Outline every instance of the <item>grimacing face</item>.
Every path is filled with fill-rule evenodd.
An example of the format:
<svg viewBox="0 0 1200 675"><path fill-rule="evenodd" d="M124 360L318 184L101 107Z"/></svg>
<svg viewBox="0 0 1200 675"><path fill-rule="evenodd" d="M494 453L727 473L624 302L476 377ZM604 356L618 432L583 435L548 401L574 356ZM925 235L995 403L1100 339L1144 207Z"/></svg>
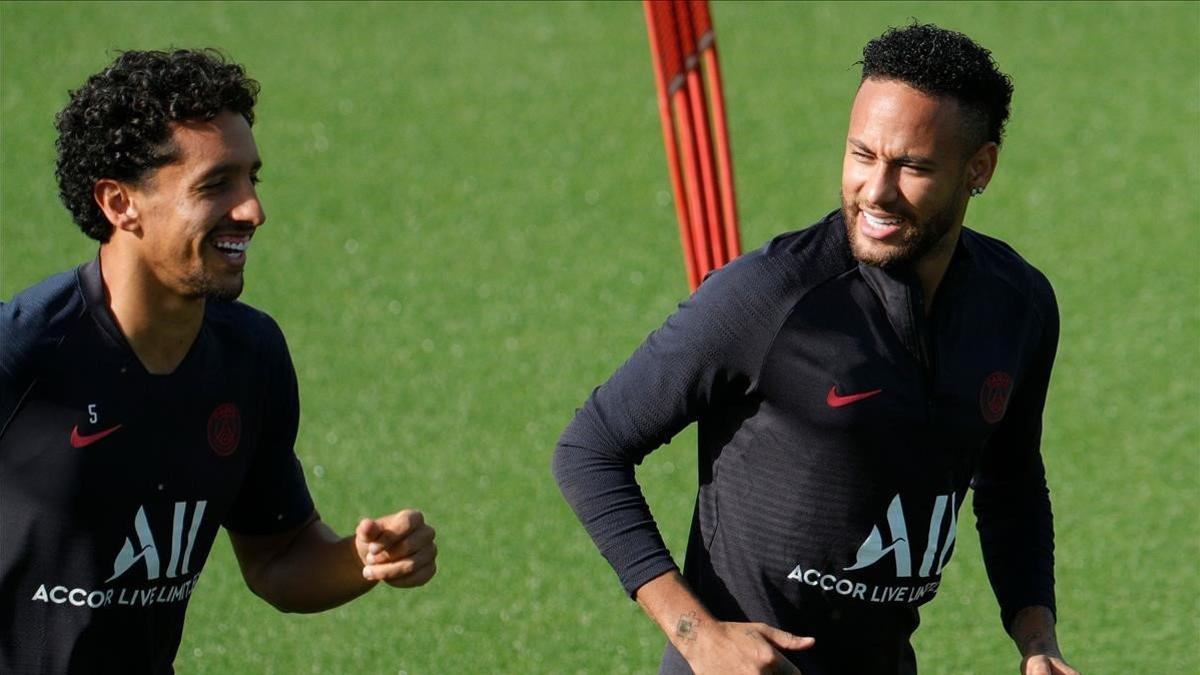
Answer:
<svg viewBox="0 0 1200 675"><path fill-rule="evenodd" d="M138 250L142 262L162 286L184 298L214 297L232 300L241 294L247 251L256 228L265 222L265 214L256 192L257 175L262 163L249 125L241 115L226 110L213 119L172 124L172 140L178 158L163 166L131 189L131 199L137 210L142 235Z"/></svg>
<svg viewBox="0 0 1200 675"><path fill-rule="evenodd" d="M972 156L965 156L967 137L959 104L951 99L929 96L903 83L891 80L868 79L861 84L851 111L842 175L842 204L851 250L858 261L886 268L914 265L930 254L946 253L956 242L966 208L969 191L980 179L990 178L990 171L980 172L982 148ZM994 163L994 143L990 154Z"/></svg>

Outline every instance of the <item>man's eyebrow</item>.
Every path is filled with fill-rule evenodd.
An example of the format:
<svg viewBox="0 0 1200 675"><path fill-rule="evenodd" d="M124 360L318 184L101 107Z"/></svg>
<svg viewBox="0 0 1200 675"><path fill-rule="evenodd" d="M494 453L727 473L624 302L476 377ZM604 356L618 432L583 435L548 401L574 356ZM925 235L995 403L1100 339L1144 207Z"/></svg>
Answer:
<svg viewBox="0 0 1200 675"><path fill-rule="evenodd" d="M902 164L924 165L936 166L936 162L933 158L921 155L905 154L893 158L889 161ZM865 144L854 138L848 138L848 143L868 154L874 155L877 154Z"/></svg>
<svg viewBox="0 0 1200 675"><path fill-rule="evenodd" d="M860 141L852 137L847 139L849 143L859 149L870 154L874 154L874 152L866 145Z"/></svg>
<svg viewBox="0 0 1200 675"><path fill-rule="evenodd" d="M238 162L223 162L212 167L199 176L196 182L201 183L219 175L236 172L241 170L246 166ZM256 160L249 168L251 173L255 173L260 170L263 164L261 160Z"/></svg>

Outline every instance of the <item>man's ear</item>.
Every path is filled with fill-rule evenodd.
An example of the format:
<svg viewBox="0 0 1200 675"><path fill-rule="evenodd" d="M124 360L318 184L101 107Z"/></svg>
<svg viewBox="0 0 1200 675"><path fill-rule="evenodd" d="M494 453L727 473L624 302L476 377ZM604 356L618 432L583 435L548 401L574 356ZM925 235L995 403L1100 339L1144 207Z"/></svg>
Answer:
<svg viewBox="0 0 1200 675"><path fill-rule="evenodd" d="M992 178L998 162L998 146L995 142L989 141L980 147L967 162L966 173L968 189L985 189Z"/></svg>
<svg viewBox="0 0 1200 675"><path fill-rule="evenodd" d="M118 180L105 178L97 181L93 188L93 196L98 206L105 216L115 229L133 232L140 232L140 223L138 219L138 210L133 198L131 186Z"/></svg>

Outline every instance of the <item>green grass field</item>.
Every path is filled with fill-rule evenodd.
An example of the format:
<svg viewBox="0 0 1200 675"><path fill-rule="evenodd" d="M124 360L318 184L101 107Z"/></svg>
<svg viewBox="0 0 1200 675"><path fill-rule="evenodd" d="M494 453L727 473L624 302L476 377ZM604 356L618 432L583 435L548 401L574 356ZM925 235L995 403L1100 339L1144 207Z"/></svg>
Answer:
<svg viewBox="0 0 1200 675"><path fill-rule="evenodd" d="M263 86L255 131L265 163L261 193L269 218L252 252L245 300L275 315L287 334L299 374L304 411L297 451L324 519L345 532L362 516L418 505L439 530L440 573L428 587L407 593L381 590L322 616L282 616L246 592L225 539L219 540L193 599L177 667L181 673L609 673L654 671L664 638L627 597L559 495L548 468L554 442L576 407L686 295L640 4L5 4L0 5L0 299L95 254L56 198L52 118L72 89L123 49L214 45L243 62ZM964 31L988 46L1017 85L1012 117L996 180L968 214L968 225L1009 241L1053 280L1062 310L1062 338L1043 443L1057 519L1060 637L1070 659L1086 673L1200 673L1200 124L1200 4L719 4L714 6L729 107L745 246L754 248L778 232L805 226L836 205L842 145L862 44L910 16ZM966 507L954 561L916 639L923 673L1016 673L1017 654L1001 630ZM694 435L689 429L639 471L671 549L681 556L695 493Z"/></svg>

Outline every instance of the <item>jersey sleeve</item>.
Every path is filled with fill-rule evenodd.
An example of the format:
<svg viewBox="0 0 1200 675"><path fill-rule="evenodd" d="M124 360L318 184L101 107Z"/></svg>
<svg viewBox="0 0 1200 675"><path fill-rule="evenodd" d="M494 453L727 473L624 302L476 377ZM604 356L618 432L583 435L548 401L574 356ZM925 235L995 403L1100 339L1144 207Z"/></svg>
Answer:
<svg viewBox="0 0 1200 675"><path fill-rule="evenodd" d="M262 356L271 366L265 369L264 418L255 456L232 509L224 524L227 529L241 534L256 535L277 533L294 528L304 523L313 513L314 505L308 490L301 465L294 452L299 422L299 400L296 374L283 336L277 325L268 318L270 328L267 353Z"/></svg>
<svg viewBox="0 0 1200 675"><path fill-rule="evenodd" d="M782 318L777 310L777 296L786 276L780 266L758 252L746 255L709 276L691 298L683 303L581 407L562 435L553 456L553 471L562 493L631 597L641 585L676 567L636 481L633 467L720 400L749 394L756 385L760 365Z"/></svg>
<svg viewBox="0 0 1200 675"><path fill-rule="evenodd" d="M1042 417L1059 335L1059 314L1049 283L1040 277L1041 294L1046 300L1037 304L1043 309L1042 326L1029 371L1014 392L1004 419L985 449L973 483L975 494L973 503L987 574L1000 607L1003 626L1007 632L1017 611L1029 606L1042 605L1055 612L1053 519L1041 451Z"/></svg>
<svg viewBox="0 0 1200 675"><path fill-rule="evenodd" d="M11 302L0 302L0 435L4 430L37 376L39 368L58 346L74 321L81 316L85 308L74 282L74 272L65 272L54 276L14 297Z"/></svg>

